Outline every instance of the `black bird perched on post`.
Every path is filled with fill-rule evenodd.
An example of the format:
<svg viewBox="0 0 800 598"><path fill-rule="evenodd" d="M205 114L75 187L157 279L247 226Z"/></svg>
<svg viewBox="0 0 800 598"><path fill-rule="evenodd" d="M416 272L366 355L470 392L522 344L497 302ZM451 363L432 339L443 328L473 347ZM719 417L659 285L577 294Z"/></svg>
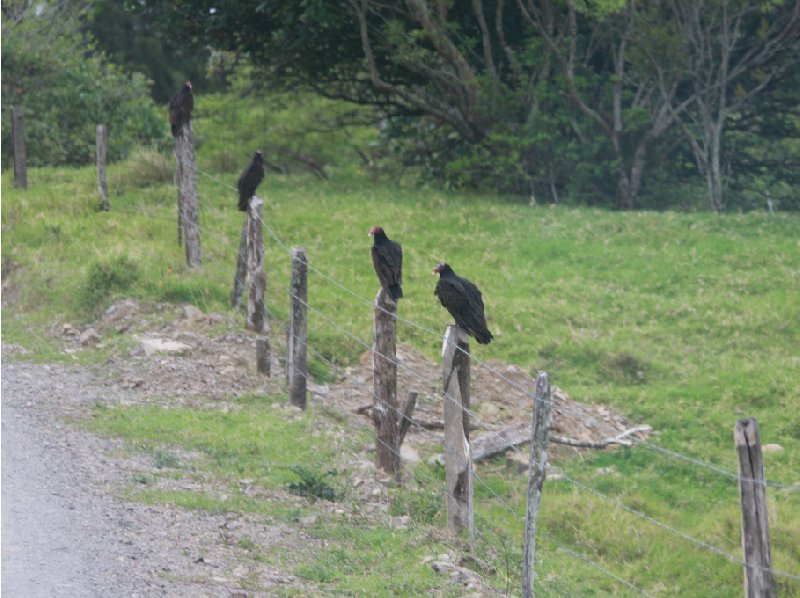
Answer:
<svg viewBox="0 0 800 598"><path fill-rule="evenodd" d="M397 302L398 299L403 297L403 292L401 287L402 279L402 248L400 244L389 239L381 227L375 226L370 230L369 235L373 236L372 259L375 271L382 287L384 287L393 301Z"/></svg>
<svg viewBox="0 0 800 598"><path fill-rule="evenodd" d="M171 127L172 135L177 136L184 125L189 124L193 107L193 97L191 93L192 86L191 82L187 80L182 88L171 99L168 106L169 120Z"/></svg>
<svg viewBox="0 0 800 598"><path fill-rule="evenodd" d="M487 326L484 313L484 306L481 293L477 287L470 281L457 275L447 263L439 263L432 272L440 275L434 293L439 299L441 303L454 318L456 323L481 344L488 344L493 337Z"/></svg>
<svg viewBox="0 0 800 598"><path fill-rule="evenodd" d="M254 196L257 188L264 178L264 161L262 151L256 151L254 157L241 174L237 182L237 186L239 194L238 207L240 211L247 212L250 198Z"/></svg>

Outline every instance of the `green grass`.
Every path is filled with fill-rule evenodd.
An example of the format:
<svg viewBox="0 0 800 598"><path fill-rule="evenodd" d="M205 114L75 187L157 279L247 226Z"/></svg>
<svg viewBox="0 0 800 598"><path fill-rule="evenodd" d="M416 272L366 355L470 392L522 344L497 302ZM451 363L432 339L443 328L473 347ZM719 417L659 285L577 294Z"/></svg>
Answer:
<svg viewBox="0 0 800 598"><path fill-rule="evenodd" d="M367 344L371 344L372 302L377 286L369 255L368 228L380 224L405 247L404 295L399 314L438 334L450 320L433 295L432 267L442 259L481 287L494 343L472 348L479 360L498 359L550 373L552 382L580 401L604 404L657 430L652 442L735 471L732 431L736 418L757 417L763 443L782 444L784 451L764 455L767 478L795 482L800 460L800 216L788 214L625 213L563 207L530 208L501 197L485 197L367 182L348 172L323 184L310 177L268 175L260 190L266 201L265 220L287 246L306 246L310 264L369 301L365 303L310 271L309 302ZM136 186L125 163L111 167L110 184L127 174L107 213L100 213L93 169L31 169L29 191L14 190L10 173L3 174L2 237L4 284L3 341L25 345L34 360L62 359L58 323L91 323L115 297L126 296L149 302L193 303L206 311L226 311L242 220L233 191L200 175L203 268L197 272L187 270L175 233L175 189L165 182ZM543 502L544 532L657 596L729 596L741 593L740 568L564 481L548 484ZM740 552L737 489L731 479L638 447L592 454L564 465L565 473L657 519L736 555ZM105 430L154 448L170 442L203 453L219 475L251 477L274 487L290 482L291 472L264 463L297 464L302 454L270 454L271 446L247 443L273 434L263 412L248 415L244 406L225 416L173 410L99 412ZM541 539L542 579L551 594L619 595L625 588ZM769 488L773 563L779 569L800 574L800 493ZM511 555L510 579L518 588L521 524L488 491L476 485L477 513L500 561ZM340 590L358 592L359 582L380 594L415 592L375 585L390 574L376 570L360 581L350 553L368 549L349 539L343 556L328 555L305 571ZM309 326L311 349L340 365L354 363L365 347L311 312ZM287 288L290 266L288 254L267 234L268 301L275 314L288 314ZM434 506L440 475L421 472L428 489L399 491L396 508L412 514L417 526L439 525ZM518 513L524 513L525 481L490 463L478 473ZM435 335L400 322L398 338L436 359L442 341ZM219 167L220 145L209 141L199 149L200 167L233 186L238 172ZM416 554L397 547L409 538L385 541L399 555L391 583L415 583ZM209 116L197 120L195 132L209 140L224 125ZM104 351L79 352L81 362L99 361L126 345L120 337ZM800 583L780 580L782 596L800 596ZM323 473L335 465L315 449L312 456ZM141 483L138 492L185 504ZM313 369L318 381L331 380L320 359ZM237 164L251 151L236 146ZM308 421L287 423L297 433Z"/></svg>

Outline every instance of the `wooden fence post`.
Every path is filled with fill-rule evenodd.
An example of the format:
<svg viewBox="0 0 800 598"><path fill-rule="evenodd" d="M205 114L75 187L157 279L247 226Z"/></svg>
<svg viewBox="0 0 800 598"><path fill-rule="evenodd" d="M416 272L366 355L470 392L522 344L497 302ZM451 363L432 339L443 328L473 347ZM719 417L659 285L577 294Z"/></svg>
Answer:
<svg viewBox="0 0 800 598"><path fill-rule="evenodd" d="M468 335L457 325L449 325L445 332L443 348L445 446L446 492L448 529L455 534L459 534L463 529L468 528L471 543L474 537L472 461L470 453L469 436L470 378L470 365Z"/></svg>
<svg viewBox="0 0 800 598"><path fill-rule="evenodd" d="M250 200L246 225L247 229L246 251L247 255L247 267L249 283L248 288L248 317L247 326L256 333L256 359L257 371L270 377L270 363L269 322L266 311L265 300L267 277L263 259L264 254L262 224L263 212L263 200L257 196L253 196Z"/></svg>
<svg viewBox="0 0 800 598"><path fill-rule="evenodd" d="M28 185L27 178L27 154L24 133L23 114L21 108L14 106L12 109L12 141L13 145L14 177L15 187L26 189Z"/></svg>
<svg viewBox="0 0 800 598"><path fill-rule="evenodd" d="M96 127L96 162L98 182L98 189L101 200L101 211L108 211L109 207L108 188L106 174L106 164L108 140L108 130L105 124L98 124Z"/></svg>
<svg viewBox="0 0 800 598"><path fill-rule="evenodd" d="M734 430L734 440L739 462L739 488L742 516L742 529L741 538L744 557L744 588L746 598L774 598L777 594L775 581L771 569L771 555L765 481L762 455L758 425L754 418L737 421Z"/></svg>
<svg viewBox="0 0 800 598"><path fill-rule="evenodd" d="M547 459L548 437L551 420L551 394L548 376L546 372L540 371L536 379L533 402L533 417L529 463L529 472L524 547L524 564L522 598L533 598L534 594L535 564L535 544L536 522L541 495L542 486L545 478Z"/></svg>
<svg viewBox="0 0 800 598"><path fill-rule="evenodd" d="M230 303L232 308L240 308L245 281L247 274L248 236L248 221L246 216L242 229L239 248L237 256L237 262L231 295Z"/></svg>
<svg viewBox="0 0 800 598"><path fill-rule="evenodd" d="M373 404L372 415L376 437L376 466L386 473L396 475L400 474L401 462L399 451L399 436L397 399L396 395L397 381L396 352L396 317L397 303L391 299L382 285L376 295L374 307L373 364Z"/></svg>
<svg viewBox="0 0 800 598"><path fill-rule="evenodd" d="M186 262L190 268L199 267L201 262L199 223L199 203L196 180L196 165L190 124L183 125L175 139L176 173L179 194L178 205L179 239L180 244L182 234L184 238Z"/></svg>
<svg viewBox="0 0 800 598"><path fill-rule="evenodd" d="M290 286L290 316L287 347L287 375L290 399L291 403L303 409L306 407L307 371L307 276L308 266L306 249L295 247L292 251L292 274Z"/></svg>

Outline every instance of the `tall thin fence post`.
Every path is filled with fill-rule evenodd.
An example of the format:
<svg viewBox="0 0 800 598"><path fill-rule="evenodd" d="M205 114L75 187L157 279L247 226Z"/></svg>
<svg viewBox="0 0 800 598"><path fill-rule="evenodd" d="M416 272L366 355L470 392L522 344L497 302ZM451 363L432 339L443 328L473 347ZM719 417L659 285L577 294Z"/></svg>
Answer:
<svg viewBox="0 0 800 598"><path fill-rule="evenodd" d="M246 216L242 229L239 248L237 256L237 261L230 301L232 308L240 308L245 281L247 274L248 236L248 220Z"/></svg>
<svg viewBox="0 0 800 598"><path fill-rule="evenodd" d="M14 177L15 187L27 189L28 185L27 178L27 153L24 134L23 113L21 108L14 106L12 109L12 141L13 145Z"/></svg>
<svg viewBox="0 0 800 598"><path fill-rule="evenodd" d="M180 244L182 234L185 247L186 264L191 268L199 267L201 263L199 220L199 200L196 179L196 165L190 124L183 125L175 138L176 170L176 176L179 194L178 205L179 239Z"/></svg>
<svg viewBox="0 0 800 598"><path fill-rule="evenodd" d="M734 432L734 440L739 463L739 488L742 516L742 527L741 538L744 557L744 591L746 598L774 598L777 594L776 584L771 568L771 555L764 469L758 426L754 418L736 421Z"/></svg>
<svg viewBox="0 0 800 598"><path fill-rule="evenodd" d="M292 250L292 273L290 287L290 318L287 343L287 374L290 402L304 410L306 406L307 375L307 276L308 266L306 250L295 246Z"/></svg>
<svg viewBox="0 0 800 598"><path fill-rule="evenodd" d="M471 543L474 539L473 488L472 464L469 440L470 376L470 364L468 336L459 326L449 325L445 332L443 346L444 411L445 429L445 474L448 529L454 534L460 534L464 529L468 529Z"/></svg>
<svg viewBox="0 0 800 598"><path fill-rule="evenodd" d="M256 365L259 372L270 376L270 363L269 322L266 311L265 298L267 278L263 257L264 253L262 225L263 213L263 200L257 196L250 198L247 220L247 239L246 244L248 280L248 328L253 330L256 334Z"/></svg>
<svg viewBox="0 0 800 598"><path fill-rule="evenodd" d="M533 598L534 594L535 566L535 544L536 522L546 470L549 428L551 423L551 396L549 380L547 372L541 371L537 375L534 393L533 405L532 440L530 450L524 549L524 564L522 598Z"/></svg>
<svg viewBox="0 0 800 598"><path fill-rule="evenodd" d="M387 473L397 476L400 472L401 464L399 449L398 405L396 396L397 382L396 349L396 317L397 303L390 298L385 288L381 287L376 295L374 307L373 364L373 392L374 396L372 413L376 437L376 463L378 468Z"/></svg>
<svg viewBox="0 0 800 598"><path fill-rule="evenodd" d="M96 127L96 162L98 182L98 190L100 195L102 211L109 211L109 205L108 188L106 174L106 165L108 141L108 130L105 124L98 124Z"/></svg>

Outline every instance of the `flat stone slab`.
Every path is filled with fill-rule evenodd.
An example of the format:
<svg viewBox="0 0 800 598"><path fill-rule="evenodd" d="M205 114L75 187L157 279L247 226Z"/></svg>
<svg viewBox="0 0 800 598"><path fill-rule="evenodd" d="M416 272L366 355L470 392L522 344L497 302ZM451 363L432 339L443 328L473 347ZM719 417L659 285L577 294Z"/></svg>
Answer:
<svg viewBox="0 0 800 598"><path fill-rule="evenodd" d="M147 356L151 356L158 353L166 353L176 355L188 355L191 351L192 347L185 343L168 339L158 338L140 338L139 343Z"/></svg>

